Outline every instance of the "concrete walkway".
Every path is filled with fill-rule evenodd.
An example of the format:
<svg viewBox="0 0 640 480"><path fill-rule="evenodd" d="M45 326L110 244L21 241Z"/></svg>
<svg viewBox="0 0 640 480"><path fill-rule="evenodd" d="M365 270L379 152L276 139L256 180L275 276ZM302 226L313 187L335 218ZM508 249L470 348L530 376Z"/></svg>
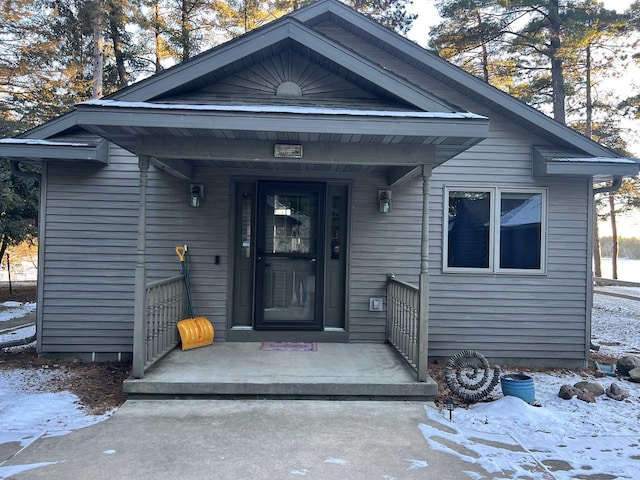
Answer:
<svg viewBox="0 0 640 480"><path fill-rule="evenodd" d="M34 311L23 316L0 322L0 333L13 330L35 324L36 320L36 312Z"/></svg>
<svg viewBox="0 0 640 480"><path fill-rule="evenodd" d="M64 436L39 439L7 460L0 468L0 478L23 479L90 479L94 480L133 479L140 480L209 479L224 480L228 479L269 480L306 478L315 479L365 480L380 479L392 480L493 478L478 465L429 448L419 429L420 423L428 423L423 402L246 401L162 400L130 400L108 420ZM541 465L537 478L554 478ZM511 478L509 471L500 478ZM451 445L455 450L465 447Z"/></svg>

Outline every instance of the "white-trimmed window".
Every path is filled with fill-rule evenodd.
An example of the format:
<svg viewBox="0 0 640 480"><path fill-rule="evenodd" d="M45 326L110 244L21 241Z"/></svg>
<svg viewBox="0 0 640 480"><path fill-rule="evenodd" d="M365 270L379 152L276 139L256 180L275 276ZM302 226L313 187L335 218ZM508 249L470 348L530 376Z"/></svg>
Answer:
<svg viewBox="0 0 640 480"><path fill-rule="evenodd" d="M545 274L546 254L546 233L547 189L496 187L483 188L471 187L445 187L444 236L443 268L445 272L511 273L534 274Z"/></svg>

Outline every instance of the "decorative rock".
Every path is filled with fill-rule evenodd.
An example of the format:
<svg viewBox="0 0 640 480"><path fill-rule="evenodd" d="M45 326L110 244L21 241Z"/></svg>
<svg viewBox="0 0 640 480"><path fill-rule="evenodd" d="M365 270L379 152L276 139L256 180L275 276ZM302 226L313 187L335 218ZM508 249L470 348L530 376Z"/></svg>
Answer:
<svg viewBox="0 0 640 480"><path fill-rule="evenodd" d="M622 388L618 385L616 383L612 383L606 390L606 395L614 400L621 401L630 396L628 391Z"/></svg>
<svg viewBox="0 0 640 480"><path fill-rule="evenodd" d="M563 399L568 400L572 399L577 393L576 389L570 385L564 385L560 386L560 390L557 396Z"/></svg>
<svg viewBox="0 0 640 480"><path fill-rule="evenodd" d="M640 358L635 356L629 355L619 359L616 364L616 368L619 374L625 376L629 375L629 372L633 369L640 367Z"/></svg>
<svg viewBox="0 0 640 480"><path fill-rule="evenodd" d="M605 394L605 388L598 383L585 381L582 381L574 384L574 388L588 392L596 396L600 396Z"/></svg>
<svg viewBox="0 0 640 480"><path fill-rule="evenodd" d="M630 380L633 382L638 383L640 383L640 368L637 367L629 371Z"/></svg>
<svg viewBox="0 0 640 480"><path fill-rule="evenodd" d="M578 390L577 393L577 398L584 401L588 403L594 403L596 402L595 395L592 393L585 390Z"/></svg>

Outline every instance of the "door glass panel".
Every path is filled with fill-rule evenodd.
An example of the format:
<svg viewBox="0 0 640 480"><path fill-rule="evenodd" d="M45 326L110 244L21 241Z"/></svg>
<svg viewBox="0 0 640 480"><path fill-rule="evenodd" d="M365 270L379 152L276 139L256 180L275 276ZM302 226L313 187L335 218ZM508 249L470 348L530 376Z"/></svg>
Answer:
<svg viewBox="0 0 640 480"><path fill-rule="evenodd" d="M271 218L266 220L271 229L265 232L267 237L266 242L267 251L271 253L295 253L308 254L316 251L317 231L317 195L295 194L281 195L280 194L268 195L266 200L268 205L267 211Z"/></svg>
<svg viewBox="0 0 640 480"><path fill-rule="evenodd" d="M264 321L290 322L294 323L305 322L310 322L314 321L316 294L315 290L316 280L316 262L308 259L299 259L287 257L270 257L265 269L264 296Z"/></svg>
<svg viewBox="0 0 640 480"><path fill-rule="evenodd" d="M347 211L348 189L346 185L329 185L328 190L329 205L328 245L326 255L324 289L324 327L332 329L345 329L345 308L346 290L345 275L346 261Z"/></svg>
<svg viewBox="0 0 640 480"><path fill-rule="evenodd" d="M247 328L253 326L254 297L255 237L255 183L249 182L239 182L236 186L236 194L237 216L235 220L235 238L237 243L234 250L234 287L232 311L232 328L240 327Z"/></svg>
<svg viewBox="0 0 640 480"><path fill-rule="evenodd" d="M245 258L251 258L252 234L252 217L253 199L248 193L243 193L241 200L241 237L242 241L241 250L241 256Z"/></svg>
<svg viewBox="0 0 640 480"><path fill-rule="evenodd" d="M342 221L341 217L342 211L342 198L338 196L333 196L331 200L331 224L330 229L331 239L331 249L330 256L331 260L340 260L340 251L342 235Z"/></svg>
<svg viewBox="0 0 640 480"><path fill-rule="evenodd" d="M322 217L323 186L315 185L302 185L278 184L265 186L261 197L262 209L260 241L258 264L259 285L261 283L261 303L257 308L256 327L261 328L321 328L318 300L318 270L321 266L321 253L318 248L325 243L322 240Z"/></svg>

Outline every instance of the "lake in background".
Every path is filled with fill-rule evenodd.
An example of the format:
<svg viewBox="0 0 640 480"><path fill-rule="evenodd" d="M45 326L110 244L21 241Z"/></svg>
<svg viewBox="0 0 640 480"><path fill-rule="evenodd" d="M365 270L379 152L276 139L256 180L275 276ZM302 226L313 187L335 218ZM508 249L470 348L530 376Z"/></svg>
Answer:
<svg viewBox="0 0 640 480"><path fill-rule="evenodd" d="M621 280L635 282L640 282L640 260L635 259L619 258L618 261L618 280ZM612 259L607 257L602 257L602 276L605 278L612 278Z"/></svg>

